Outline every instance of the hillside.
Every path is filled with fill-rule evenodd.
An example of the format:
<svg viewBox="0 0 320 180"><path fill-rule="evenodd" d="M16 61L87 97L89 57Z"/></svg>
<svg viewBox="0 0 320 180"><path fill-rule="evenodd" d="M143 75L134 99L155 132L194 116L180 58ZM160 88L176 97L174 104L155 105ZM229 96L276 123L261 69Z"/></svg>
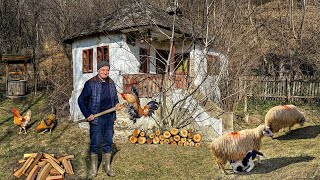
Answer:
<svg viewBox="0 0 320 180"><path fill-rule="evenodd" d="M293 131L287 134L283 133L277 134L276 139L266 138L263 139L263 146L261 150L268 158L262 160L262 164L257 165L250 173L244 174L232 174L226 175L222 174L214 162L212 157L208 148L204 147L199 149L190 147L182 147L166 145L133 145L128 143L116 142L114 148L114 156L113 161L114 169L118 175L115 179L236 179L320 179L320 145L319 141L320 135L320 130L319 107L311 106L312 107L302 106L308 120L305 127L295 126ZM67 177L66 179L87 179L89 165L88 146L88 130L81 129L63 119L59 119L59 124L52 134L46 134L42 135L34 132L35 127L45 112L50 111L46 107L47 96L43 94L35 99L31 96L24 100L10 99L0 99L0 111L1 115L0 120L0 179L14 179L13 175L13 168L18 165L18 160L22 158L24 153L41 152L52 153L57 155L72 154L76 156L72 162L76 175ZM18 135L18 128L13 125L11 111L12 106L24 110L29 107L33 112L32 122L27 135ZM260 122L252 120L252 124L244 124L240 122L235 122L238 124L237 128L247 128L256 126ZM256 109L262 108L255 114L264 113L268 106L255 106ZM97 179L108 179L100 169L100 173ZM231 167L227 166L229 173Z"/></svg>

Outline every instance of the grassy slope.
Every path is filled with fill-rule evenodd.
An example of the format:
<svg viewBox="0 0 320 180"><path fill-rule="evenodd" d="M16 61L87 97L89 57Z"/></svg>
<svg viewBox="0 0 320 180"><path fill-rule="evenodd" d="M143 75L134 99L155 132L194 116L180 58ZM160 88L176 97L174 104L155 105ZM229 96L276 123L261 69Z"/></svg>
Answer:
<svg viewBox="0 0 320 180"><path fill-rule="evenodd" d="M306 115L309 120L306 127L300 128L296 126L293 131L287 134L283 133L278 134L274 140L267 138L263 139L263 146L261 151L268 156L268 159L263 159L262 164L256 166L251 173L234 175L235 174L225 175L218 170L208 149L204 147L199 149L188 147L182 147L166 145L134 145L126 143L122 144L116 143L114 148L115 150L113 161L114 168L118 175L115 179L236 179L303 179L320 178L320 174L319 170L320 166L320 145L319 141L320 133L320 122L317 111L307 106L308 110ZM88 153L88 130L82 130L71 124L66 122L60 123L52 134L47 134L41 135L34 132L34 128L42 117L39 113L44 111L46 97L44 96L39 98L34 99L30 97L21 102L18 100L10 100L0 99L0 165L0 179L15 179L12 175L14 166L17 166L17 161L22 158L24 153L39 152L53 153L57 155L72 154L76 156L72 162L76 175L67 177L67 179L87 179L89 162ZM24 110L29 106L33 112L33 122L29 128L27 135L17 135L18 128L14 126L10 110L13 106ZM257 125L256 124L238 124L238 127L252 127ZM108 179L100 169L100 175L95 179Z"/></svg>

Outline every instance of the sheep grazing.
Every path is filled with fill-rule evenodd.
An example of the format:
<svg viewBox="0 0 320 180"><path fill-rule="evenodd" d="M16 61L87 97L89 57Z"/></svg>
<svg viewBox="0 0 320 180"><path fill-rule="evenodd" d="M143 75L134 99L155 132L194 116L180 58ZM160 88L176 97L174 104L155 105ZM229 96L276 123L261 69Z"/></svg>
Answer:
<svg viewBox="0 0 320 180"><path fill-rule="evenodd" d="M236 161L244 159L248 151L253 150L259 151L261 146L261 140L264 135L269 137L273 135L271 131L267 129L265 125L260 125L253 129L249 129L243 130L236 132L231 132L223 135L213 140L211 147L211 152L215 159L220 169L226 174L225 167L226 163L232 161Z"/></svg>
<svg viewBox="0 0 320 180"><path fill-rule="evenodd" d="M280 131L278 130L288 127L290 132L292 126L298 123L302 126L303 126L306 120L303 114L298 110L296 106L292 105L279 105L281 106L276 106L270 109L265 116L265 123L266 127L272 131L274 133L276 133Z"/></svg>
<svg viewBox="0 0 320 180"><path fill-rule="evenodd" d="M260 162L260 156L266 157L260 152L255 150L251 150L249 151L248 151L244 159L237 161L231 161L230 164L234 172L234 173L243 172L250 172L254 167L255 166L253 161L256 157L258 161L259 164Z"/></svg>

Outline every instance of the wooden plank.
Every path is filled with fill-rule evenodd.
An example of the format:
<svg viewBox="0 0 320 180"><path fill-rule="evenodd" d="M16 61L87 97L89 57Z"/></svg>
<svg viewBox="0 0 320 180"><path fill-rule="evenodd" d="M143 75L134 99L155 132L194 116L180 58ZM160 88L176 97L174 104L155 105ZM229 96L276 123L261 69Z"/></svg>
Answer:
<svg viewBox="0 0 320 180"><path fill-rule="evenodd" d="M58 158L58 161L61 162L62 162L63 159L68 159L66 160L70 159L74 159L74 155L69 155L62 157Z"/></svg>
<svg viewBox="0 0 320 180"><path fill-rule="evenodd" d="M48 158L49 163L54 167L52 168L54 168L60 172L60 174L64 174L65 172L65 170L60 167L59 164L60 163L59 160L57 164L56 161L52 160L54 159Z"/></svg>
<svg viewBox="0 0 320 180"><path fill-rule="evenodd" d="M27 170L26 168L25 175L26 175L30 174L29 173L33 168L39 161L42 157L43 155L43 153L39 152L38 154L37 152L36 158L35 156L34 160L28 168Z"/></svg>
<svg viewBox="0 0 320 180"><path fill-rule="evenodd" d="M53 166L49 163L47 163L40 171L36 179L37 180L45 180L47 176L48 176L50 171L52 167Z"/></svg>
<svg viewBox="0 0 320 180"><path fill-rule="evenodd" d="M36 177L41 167L40 167L37 165L35 165L28 175L26 179L27 180L34 180Z"/></svg>

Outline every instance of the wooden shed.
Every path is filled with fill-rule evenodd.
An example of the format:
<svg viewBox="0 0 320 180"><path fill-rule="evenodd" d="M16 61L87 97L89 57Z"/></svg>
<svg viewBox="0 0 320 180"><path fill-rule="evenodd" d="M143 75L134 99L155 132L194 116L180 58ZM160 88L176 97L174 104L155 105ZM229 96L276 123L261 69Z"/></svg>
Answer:
<svg viewBox="0 0 320 180"><path fill-rule="evenodd" d="M5 63L6 79L6 96L9 97L18 97L25 96L27 93L27 82L28 78L27 73L27 64L31 64L31 56L26 55L10 54L3 54L0 60L1 63Z"/></svg>

